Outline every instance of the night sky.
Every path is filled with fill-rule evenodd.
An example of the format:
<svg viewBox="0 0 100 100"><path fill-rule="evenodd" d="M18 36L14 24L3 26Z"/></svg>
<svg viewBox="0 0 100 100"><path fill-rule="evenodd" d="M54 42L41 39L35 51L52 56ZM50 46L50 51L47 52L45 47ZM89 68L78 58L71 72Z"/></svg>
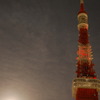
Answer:
<svg viewBox="0 0 100 100"><path fill-rule="evenodd" d="M78 46L77 39L78 41L77 18L77 14L79 10L79 0L0 0L0 100L73 100L71 91L72 81L76 76L75 72L76 70L76 57L77 57L76 53ZM100 55L100 0L85 0L85 8L88 13L89 17L89 26L90 42L92 46L94 57L95 69L99 79L100 75L100 59L99 61Z"/></svg>

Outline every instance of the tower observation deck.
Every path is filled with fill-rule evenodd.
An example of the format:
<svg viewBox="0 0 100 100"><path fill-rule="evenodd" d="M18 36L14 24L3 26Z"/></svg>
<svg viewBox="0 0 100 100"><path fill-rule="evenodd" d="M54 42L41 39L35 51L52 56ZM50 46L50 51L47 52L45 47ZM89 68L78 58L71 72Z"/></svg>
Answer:
<svg viewBox="0 0 100 100"><path fill-rule="evenodd" d="M88 15L84 8L84 0L80 0L80 9L78 13L77 20L78 18L78 27L77 25L79 33L78 47L77 56L78 54L77 59L77 71L76 69L77 77L73 80L72 89L72 93L73 97L77 98L75 99L78 100L98 100L98 93L100 90L100 81L97 77L95 73L95 71L93 67L94 65L92 59L93 61L93 58L91 46L89 41L88 26L89 28L88 21Z"/></svg>

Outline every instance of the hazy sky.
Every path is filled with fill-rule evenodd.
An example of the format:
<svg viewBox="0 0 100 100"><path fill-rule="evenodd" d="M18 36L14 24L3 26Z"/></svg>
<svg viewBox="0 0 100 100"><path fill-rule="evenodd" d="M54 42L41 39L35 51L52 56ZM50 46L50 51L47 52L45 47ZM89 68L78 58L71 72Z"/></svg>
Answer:
<svg viewBox="0 0 100 100"><path fill-rule="evenodd" d="M72 79L77 75L75 74L76 68L76 56L78 35L77 26L77 14L79 10L79 0L0 0L0 100L74 100L71 93ZM89 28L90 40L93 48L94 56L95 69L97 73L98 77L100 77L100 59L99 61L100 55L100 0L85 0L85 8L88 13L89 17L89 22L90 26Z"/></svg>

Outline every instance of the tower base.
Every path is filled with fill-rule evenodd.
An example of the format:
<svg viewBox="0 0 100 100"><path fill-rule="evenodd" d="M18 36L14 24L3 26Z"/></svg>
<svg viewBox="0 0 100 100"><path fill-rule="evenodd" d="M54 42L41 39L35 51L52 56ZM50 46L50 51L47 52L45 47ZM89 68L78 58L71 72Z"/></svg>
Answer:
<svg viewBox="0 0 100 100"><path fill-rule="evenodd" d="M98 100L98 93L96 89L90 89L82 88L78 88L77 91L76 96L76 100Z"/></svg>

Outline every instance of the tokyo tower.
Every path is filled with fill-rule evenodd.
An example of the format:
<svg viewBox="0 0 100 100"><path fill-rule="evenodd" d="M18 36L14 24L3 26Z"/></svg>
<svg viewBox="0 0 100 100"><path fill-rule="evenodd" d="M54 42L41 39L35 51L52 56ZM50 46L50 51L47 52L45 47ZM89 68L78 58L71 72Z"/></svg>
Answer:
<svg viewBox="0 0 100 100"><path fill-rule="evenodd" d="M72 86L72 93L73 97L77 100L98 100L98 93L100 90L100 81L97 77L95 73L95 71L93 67L94 65L92 59L93 61L93 58L91 46L89 42L89 38L88 29L89 25L88 24L88 15L84 8L84 0L80 0L80 10L79 10L77 18L78 18L78 28L79 34L78 47L77 56L78 54L77 59L77 68L76 72L77 76L73 81Z"/></svg>

